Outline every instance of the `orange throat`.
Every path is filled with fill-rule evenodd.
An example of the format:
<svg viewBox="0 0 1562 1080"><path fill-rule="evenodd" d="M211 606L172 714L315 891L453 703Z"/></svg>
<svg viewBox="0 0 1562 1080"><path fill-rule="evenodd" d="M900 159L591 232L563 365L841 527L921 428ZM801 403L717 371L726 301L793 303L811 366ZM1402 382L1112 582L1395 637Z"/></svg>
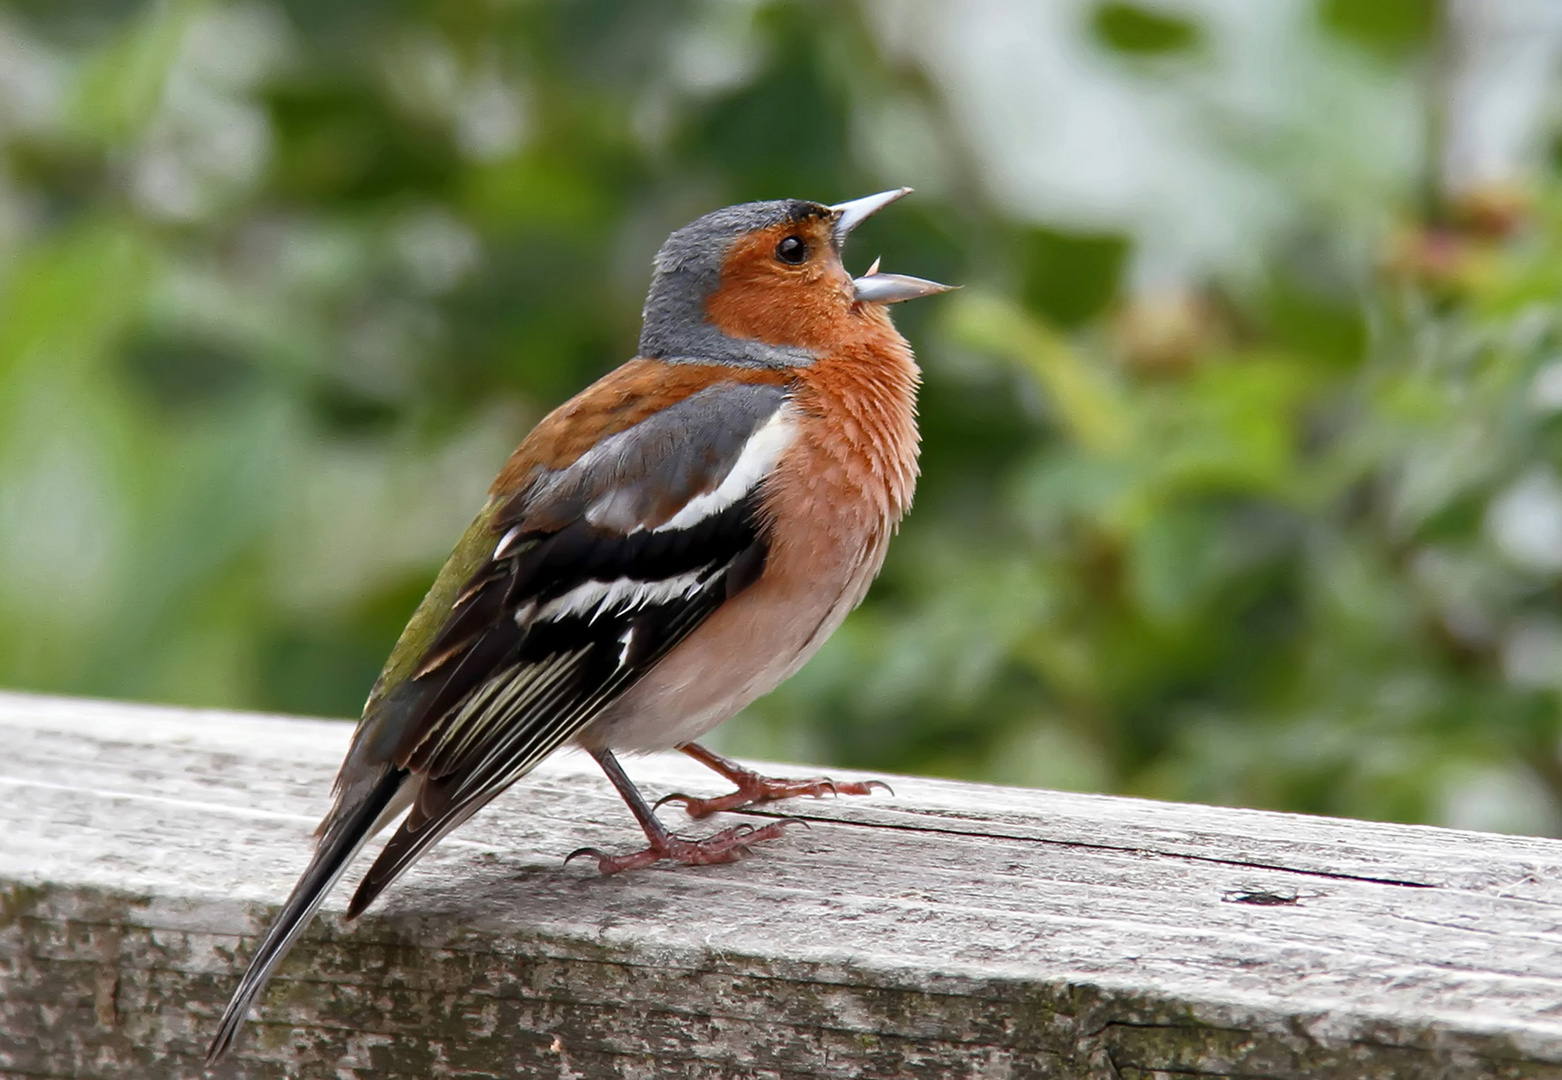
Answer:
<svg viewBox="0 0 1562 1080"><path fill-rule="evenodd" d="M795 370L798 386L794 399L807 424L800 441L811 461L804 466L816 509L823 517L836 517L856 506L869 518L848 524L875 532L892 532L910 506L918 473L919 437L916 424L916 394L921 375L908 344L894 329L882 307L861 312L863 334L853 335L815 363Z"/></svg>

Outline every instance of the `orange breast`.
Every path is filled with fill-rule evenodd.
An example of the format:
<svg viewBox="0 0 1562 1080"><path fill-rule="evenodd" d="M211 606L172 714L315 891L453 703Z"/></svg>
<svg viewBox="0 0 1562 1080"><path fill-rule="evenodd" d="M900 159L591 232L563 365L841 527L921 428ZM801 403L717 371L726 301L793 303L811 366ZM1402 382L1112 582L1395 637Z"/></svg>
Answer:
<svg viewBox="0 0 1562 1080"><path fill-rule="evenodd" d="M766 509L776 524L768 566L777 573L826 572L830 563L882 545L910 506L918 470L919 439L915 421L915 394L921 376L906 342L895 332L882 308L864 311L862 331L813 365L796 369L792 401L803 417L797 440L780 461L769 487Z"/></svg>

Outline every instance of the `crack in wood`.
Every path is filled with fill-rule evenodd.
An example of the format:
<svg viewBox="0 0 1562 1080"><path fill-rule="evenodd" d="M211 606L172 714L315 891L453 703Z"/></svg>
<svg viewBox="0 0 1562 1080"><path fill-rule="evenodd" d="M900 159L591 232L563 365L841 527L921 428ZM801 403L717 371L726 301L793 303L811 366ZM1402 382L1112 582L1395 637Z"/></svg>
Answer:
<svg viewBox="0 0 1562 1080"><path fill-rule="evenodd" d="M732 813L767 818L791 818L806 822L825 823L865 829L880 829L974 838L1017 841L1072 849L1152 856L1247 869L1265 870L1310 877L1418 889L1439 889L1445 887L1439 883L1301 868L1275 863L1213 857L1187 852L1148 847L1133 847L987 831L953 829L926 825L808 815L796 813L788 814L751 808L742 808Z"/></svg>

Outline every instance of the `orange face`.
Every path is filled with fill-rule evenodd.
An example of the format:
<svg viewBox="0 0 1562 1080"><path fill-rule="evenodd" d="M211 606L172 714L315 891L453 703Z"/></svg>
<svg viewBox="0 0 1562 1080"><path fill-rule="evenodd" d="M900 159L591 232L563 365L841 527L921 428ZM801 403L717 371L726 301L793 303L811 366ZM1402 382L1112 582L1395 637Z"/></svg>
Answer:
<svg viewBox="0 0 1562 1080"><path fill-rule="evenodd" d="M705 303L709 321L729 336L761 341L767 344L798 346L824 355L851 341L890 329L889 318L880 305L856 303L851 277L843 267L832 236L833 219L822 215L759 230L734 242L723 264L720 285Z"/></svg>

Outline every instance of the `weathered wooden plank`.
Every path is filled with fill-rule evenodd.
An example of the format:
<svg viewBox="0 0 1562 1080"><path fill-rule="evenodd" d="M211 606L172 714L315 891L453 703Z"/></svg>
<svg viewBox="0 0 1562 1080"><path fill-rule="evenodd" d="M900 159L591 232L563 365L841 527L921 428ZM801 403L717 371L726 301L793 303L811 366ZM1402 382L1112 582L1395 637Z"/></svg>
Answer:
<svg viewBox="0 0 1562 1080"><path fill-rule="evenodd" d="M1135 1077L1165 1076L1562 1077L1562 842L895 777L896 796L787 804L811 823L733 867L652 870L605 879L560 858L582 844L625 849L639 838L627 814L588 758L558 757L438 848L355 927L341 922L345 888L284 969L223 1076ZM301 866L349 731L341 724L0 694L0 1070L9 1076L191 1076L245 956ZM716 778L675 754L630 763L648 793L722 790Z"/></svg>

